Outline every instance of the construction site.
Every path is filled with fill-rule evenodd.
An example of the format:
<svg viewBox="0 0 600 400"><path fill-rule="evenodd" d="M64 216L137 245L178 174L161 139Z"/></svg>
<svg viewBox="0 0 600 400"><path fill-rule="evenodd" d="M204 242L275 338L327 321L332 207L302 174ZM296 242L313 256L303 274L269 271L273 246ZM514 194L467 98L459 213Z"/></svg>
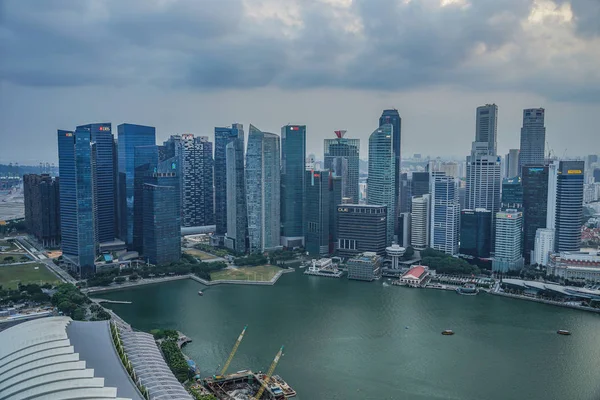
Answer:
<svg viewBox="0 0 600 400"><path fill-rule="evenodd" d="M228 358L219 374L209 377L203 379L203 386L221 400L279 400L290 399L296 397L296 392L278 375L274 375L275 368L283 355L284 345L280 348L266 373L261 372L255 373L250 370L244 370L233 373L227 374L227 371L243 338L247 328L248 327L244 327L235 344Z"/></svg>

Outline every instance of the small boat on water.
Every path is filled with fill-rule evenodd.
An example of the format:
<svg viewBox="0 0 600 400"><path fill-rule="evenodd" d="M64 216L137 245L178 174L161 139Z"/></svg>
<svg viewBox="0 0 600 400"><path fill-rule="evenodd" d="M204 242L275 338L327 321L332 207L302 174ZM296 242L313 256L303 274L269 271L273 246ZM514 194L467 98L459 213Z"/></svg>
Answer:
<svg viewBox="0 0 600 400"><path fill-rule="evenodd" d="M567 330L559 330L558 329L557 334L562 335L571 335L571 332Z"/></svg>
<svg viewBox="0 0 600 400"><path fill-rule="evenodd" d="M202 291L198 291L198 295L203 296L203 292Z"/></svg>
<svg viewBox="0 0 600 400"><path fill-rule="evenodd" d="M451 330L448 329L443 331L440 333L443 335L454 335L454 332Z"/></svg>

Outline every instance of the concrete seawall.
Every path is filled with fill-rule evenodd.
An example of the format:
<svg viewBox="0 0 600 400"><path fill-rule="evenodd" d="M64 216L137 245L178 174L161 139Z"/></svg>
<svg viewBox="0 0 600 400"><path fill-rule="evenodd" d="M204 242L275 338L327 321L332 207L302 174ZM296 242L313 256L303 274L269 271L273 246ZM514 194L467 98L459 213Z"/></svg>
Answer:
<svg viewBox="0 0 600 400"><path fill-rule="evenodd" d="M600 313L600 309L565 303L547 300L543 299L539 299L530 297L501 292L490 291L489 294L496 295L516 299L536 302L556 306L569 308L576 309L589 312Z"/></svg>

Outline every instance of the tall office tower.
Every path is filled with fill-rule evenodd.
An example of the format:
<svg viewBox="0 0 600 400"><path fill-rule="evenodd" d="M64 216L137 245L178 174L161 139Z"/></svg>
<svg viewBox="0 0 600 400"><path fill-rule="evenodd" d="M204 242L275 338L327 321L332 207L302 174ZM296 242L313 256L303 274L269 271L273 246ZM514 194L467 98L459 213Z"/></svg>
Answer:
<svg viewBox="0 0 600 400"><path fill-rule="evenodd" d="M413 172L411 180L411 193L412 197L425 195L430 193L429 188L429 172Z"/></svg>
<svg viewBox="0 0 600 400"><path fill-rule="evenodd" d="M146 179L143 188L143 254L150 263L156 265L161 265L179 261L181 254L181 222L179 204L179 198L181 191L179 187L179 179L176 174L177 168L175 161L171 162L167 161L159 164Z"/></svg>
<svg viewBox="0 0 600 400"><path fill-rule="evenodd" d="M63 257L77 267L77 272L84 277L92 276L95 272L95 260L97 245L95 231L96 220L94 207L92 161L92 136L90 132L85 130L70 131L58 130L59 176L61 242Z"/></svg>
<svg viewBox="0 0 600 400"><path fill-rule="evenodd" d="M542 107L535 109L527 109L523 110L523 125L521 129L519 161L519 173L522 173L522 167L528 165L544 165L545 136L546 130L544 123L544 117L545 111Z"/></svg>
<svg viewBox="0 0 600 400"><path fill-rule="evenodd" d="M244 141L244 134L243 125L235 123L230 127L215 127L214 131L215 139L214 162L214 210L215 216L216 234L222 236L227 232L228 224L228 218L227 205L228 201L227 192L227 182L226 149L227 145L239 137Z"/></svg>
<svg viewBox="0 0 600 400"><path fill-rule="evenodd" d="M108 242L115 240L115 228L116 224L115 209L115 193L116 187L114 166L113 162L114 138L111 131L111 123L95 123L76 127L76 132L83 132L90 135L93 148L93 152L91 158L94 165L92 172L94 176L94 182L93 186L94 196L94 206L96 214L96 229L97 239L99 243Z"/></svg>
<svg viewBox="0 0 600 400"><path fill-rule="evenodd" d="M117 126L118 132L118 170L119 198L119 210L121 239L129 245L133 244L134 184L135 167L134 162L135 148L138 146L152 146L156 144L156 133L154 127L131 124L121 124Z"/></svg>
<svg viewBox="0 0 600 400"><path fill-rule="evenodd" d="M212 144L207 137L195 137L191 134L182 134L181 139L182 189L182 226L186 227L211 225L213 222L213 171Z"/></svg>
<svg viewBox="0 0 600 400"><path fill-rule="evenodd" d="M501 169L500 162L500 157L493 155L483 155L477 148L476 150L475 141L471 155L467 157L466 170L466 209L484 208L491 211L493 216L500 208Z"/></svg>
<svg viewBox="0 0 600 400"><path fill-rule="evenodd" d="M522 175L519 169L519 149L510 149L508 154L506 154L505 159L505 178L511 178Z"/></svg>
<svg viewBox="0 0 600 400"><path fill-rule="evenodd" d="M368 174L367 183L367 203L371 205L382 205L387 206L388 216L387 220L388 228L386 242L386 246L391 245L394 239L395 219L395 208L397 199L394 187L396 179L395 174L395 157L393 149L393 126L390 124L384 124L378 128L370 135L369 140Z"/></svg>
<svg viewBox="0 0 600 400"><path fill-rule="evenodd" d="M406 212L410 213L411 209L411 202L412 194L411 185L411 181L409 178L407 173L402 173L400 182L401 188L400 192L401 194L400 208L400 213L406 213ZM400 229L399 225L398 227L399 231Z"/></svg>
<svg viewBox="0 0 600 400"><path fill-rule="evenodd" d="M513 209L508 210L496 213L496 235L495 254L492 264L492 270L496 272L505 272L513 270L519 270L523 268L524 262L522 254L523 250L522 228L523 222L523 213Z"/></svg>
<svg viewBox="0 0 600 400"><path fill-rule="evenodd" d="M374 252L383 257L386 247L385 243L387 235L387 207L380 205L367 205L345 204L337 206L338 220L338 255L341 257L351 257L366 251L370 252Z"/></svg>
<svg viewBox="0 0 600 400"><path fill-rule="evenodd" d="M411 213L407 212L403 212L398 215L398 233L397 237L398 245L405 248L411 245Z"/></svg>
<svg viewBox="0 0 600 400"><path fill-rule="evenodd" d="M458 163L454 162L441 162L437 168L437 171L444 172L447 176L457 178L459 178L459 167Z"/></svg>
<svg viewBox="0 0 600 400"><path fill-rule="evenodd" d="M460 208L458 192L458 184L455 178L445 176L440 173L432 175L431 190L432 188L431 199L430 242L430 247L436 250L442 251L448 254L453 255L458 254L459 228Z"/></svg>
<svg viewBox="0 0 600 400"><path fill-rule="evenodd" d="M249 250L253 252L262 252L280 247L280 137L274 134L262 132L250 124L248 139L248 144L246 156L246 183L248 222Z"/></svg>
<svg viewBox="0 0 600 400"><path fill-rule="evenodd" d="M460 241L459 254L467 255L478 258L489 258L491 253L491 242L492 236L491 232L492 226L492 219L490 210L481 209L471 210L466 209L461 211L460 230Z"/></svg>
<svg viewBox="0 0 600 400"><path fill-rule="evenodd" d="M498 108L496 104L485 104L487 105L477 107L476 114L476 135L475 142L487 143L487 155L497 155L497 132L498 112Z"/></svg>
<svg viewBox="0 0 600 400"><path fill-rule="evenodd" d="M523 255L527 264L530 264L531 254L534 248L536 231L541 228L547 228L549 185L549 167L544 165L523 166L522 173L523 205Z"/></svg>
<svg viewBox="0 0 600 400"><path fill-rule="evenodd" d="M594 182L599 183L600 183L600 168L595 168L593 171L593 176Z"/></svg>
<svg viewBox="0 0 600 400"><path fill-rule="evenodd" d="M236 138L229 143L226 148L227 204L226 208L227 212L227 230L225 238L225 245L229 248L236 251L244 253L248 251L248 221L244 161L244 133L238 129Z"/></svg>
<svg viewBox="0 0 600 400"><path fill-rule="evenodd" d="M332 171L338 176L341 176L343 181L343 197L349 198L352 203L359 203L359 163L360 139L348 139L344 137L346 130L335 131L336 139L324 139L324 169ZM346 160L347 169L347 173L343 170L344 162L341 160Z"/></svg>
<svg viewBox="0 0 600 400"><path fill-rule="evenodd" d="M379 126L382 127L388 124L392 125L393 143L394 169L393 173L394 173L393 183L395 204L393 210L388 208L388 213L389 219L392 219L395 225L397 221L397 214L401 206L399 203L400 199L401 159L401 118L397 109L388 109L383 111L381 116L379 119Z"/></svg>
<svg viewBox="0 0 600 400"><path fill-rule="evenodd" d="M304 201L305 179L306 137L306 125L286 125L281 128L282 155L281 164L281 222L282 230L281 243L284 247L293 248L302 246L304 242Z"/></svg>
<svg viewBox="0 0 600 400"><path fill-rule="evenodd" d="M556 187L556 214L555 237L555 248L556 252L574 251L580 251L581 245L581 233L583 206L583 199L584 161L560 161L558 168L558 173Z"/></svg>
<svg viewBox="0 0 600 400"><path fill-rule="evenodd" d="M306 207L305 248L311 257L319 257L329 254L330 246L330 214L331 208L330 175L329 170L317 171L306 171L306 182L305 199ZM340 205L339 202L336 206Z"/></svg>
<svg viewBox="0 0 600 400"><path fill-rule="evenodd" d="M421 196L413 196L412 201L411 224L411 246L418 250L423 250L428 247L429 243L430 225L430 208L431 194L425 194Z"/></svg>
<svg viewBox="0 0 600 400"><path fill-rule="evenodd" d="M113 137L113 181L115 182L114 199L113 203L114 205L114 209L113 213L115 216L114 237L119 239L122 237L121 232L121 211L120 209L121 205L120 194L125 192L125 190L121 188L121 183L119 178L118 149L118 139ZM122 243L125 244L125 241Z"/></svg>
<svg viewBox="0 0 600 400"><path fill-rule="evenodd" d="M338 206L342 204L342 178L333 175L333 174L330 170L328 178L329 182L329 223L329 254L333 254L337 250L338 238L338 214L337 210Z"/></svg>
<svg viewBox="0 0 600 400"><path fill-rule="evenodd" d="M523 187L521 181L521 177L515 176L516 177L503 179L502 183L501 204L501 208L521 209L523 202Z"/></svg>
<svg viewBox="0 0 600 400"><path fill-rule="evenodd" d="M133 224L132 249L141 254L145 253L143 248L144 228L144 210L143 206L144 202L144 183L152 183L150 179L157 170L159 161L159 155L158 146L154 145L148 146L136 146L134 149L134 180L133 184L134 190L133 201L134 199L133 210ZM181 205L179 196L177 196L178 209Z"/></svg>
<svg viewBox="0 0 600 400"><path fill-rule="evenodd" d="M60 208L59 185L59 177L53 178L46 174L39 175L33 174L23 175L23 186L25 217L25 222L29 233L35 236L38 241L44 246L51 247L57 246L60 242Z"/></svg>
<svg viewBox="0 0 600 400"><path fill-rule="evenodd" d="M537 230L535 240L535 245L533 253L531 260L531 264L537 264L543 266L547 266L549 261L549 255L554 252L555 234L555 230L553 229L541 228Z"/></svg>

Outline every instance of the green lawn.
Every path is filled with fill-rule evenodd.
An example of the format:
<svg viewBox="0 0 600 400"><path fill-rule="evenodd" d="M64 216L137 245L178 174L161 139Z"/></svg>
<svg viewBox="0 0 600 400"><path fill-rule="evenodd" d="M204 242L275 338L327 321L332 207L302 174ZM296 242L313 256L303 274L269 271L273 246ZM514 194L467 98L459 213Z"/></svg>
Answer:
<svg viewBox="0 0 600 400"><path fill-rule="evenodd" d="M46 283L57 284L61 282L44 264L34 263L27 264L10 266L0 266L0 283L3 289L17 289L19 281L24 284L35 283ZM34 268L38 266L38 270Z"/></svg>
<svg viewBox="0 0 600 400"><path fill-rule="evenodd" d="M212 255L210 254L197 249L186 249L185 248L184 253L191 255L200 259L201 260L213 259L217 257L218 256Z"/></svg>
<svg viewBox="0 0 600 400"><path fill-rule="evenodd" d="M7 247L9 248L4 251L11 251L18 250L18 248L12 241L0 240L0 247Z"/></svg>
<svg viewBox="0 0 600 400"><path fill-rule="evenodd" d="M269 265L261 265L263 266L249 267L242 267L235 269L226 269L214 272L211 272L211 280L215 281L220 280L247 280L270 281L281 268Z"/></svg>

